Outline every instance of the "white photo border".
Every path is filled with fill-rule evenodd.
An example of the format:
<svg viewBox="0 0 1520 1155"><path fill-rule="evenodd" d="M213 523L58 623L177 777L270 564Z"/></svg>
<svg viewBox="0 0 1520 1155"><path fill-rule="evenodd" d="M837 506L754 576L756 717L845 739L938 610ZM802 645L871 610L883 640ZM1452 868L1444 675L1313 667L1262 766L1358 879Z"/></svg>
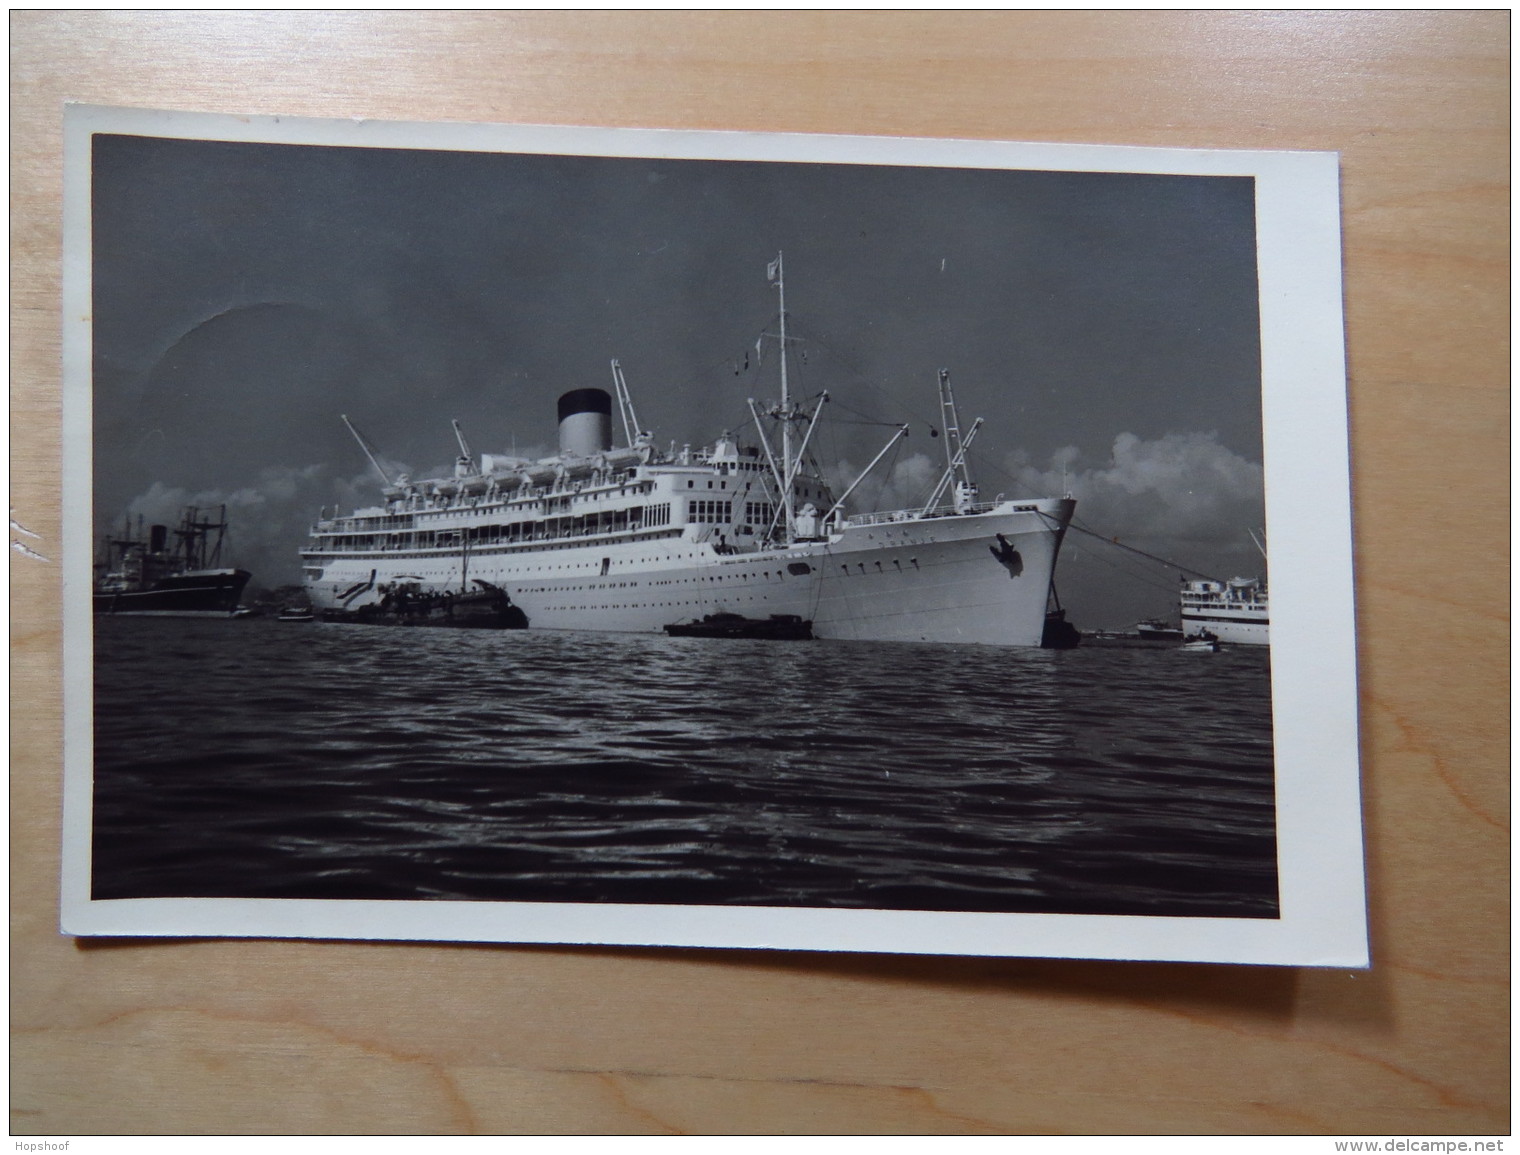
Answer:
<svg viewBox="0 0 1520 1155"><path fill-rule="evenodd" d="M1369 966L1359 773L1355 630L1340 231L1339 158L1336 153L1182 149L938 139L254 117L70 105L65 109L63 302L63 468L64 784L61 931L80 936L204 936L632 945L1218 962L1358 968ZM92 762L91 138L96 132L224 141L535 154L1254 177L1256 192L1266 510L1272 594L1271 658L1280 918L1257 919L623 904L195 898L91 899Z"/></svg>

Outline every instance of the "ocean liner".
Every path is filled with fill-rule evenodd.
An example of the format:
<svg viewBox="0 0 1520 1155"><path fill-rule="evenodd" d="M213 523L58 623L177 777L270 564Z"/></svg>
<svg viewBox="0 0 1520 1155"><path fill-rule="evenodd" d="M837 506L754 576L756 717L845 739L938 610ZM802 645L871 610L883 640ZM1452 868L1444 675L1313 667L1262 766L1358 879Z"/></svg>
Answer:
<svg viewBox="0 0 1520 1155"><path fill-rule="evenodd" d="M248 571L220 564L227 522L224 505L214 521L193 506L184 510L179 525L171 531L167 525L156 524L132 534L129 528L119 537L107 536L96 569L93 603L95 613L173 616L231 616L237 610L239 598L251 575Z"/></svg>
<svg viewBox="0 0 1520 1155"><path fill-rule="evenodd" d="M779 328L761 336L779 345L780 402L764 408L752 399L753 444L725 432L707 448L662 452L639 424L619 361L612 361L612 383L624 435L622 447L612 445L613 396L599 388L575 389L558 398L559 454L536 460L472 453L457 420L453 428L460 452L451 478L389 478L368 441L343 418L385 484L383 504L318 519L301 554L309 600L325 616L363 614L401 589L426 592L467 591L485 583L506 593L533 629L662 632L667 625L727 615L763 621L788 617L810 623L814 638L1041 646L1056 557L1075 502L1069 497L981 500L965 460L982 419L962 434L947 371L938 374L946 457L944 472L927 501L912 509L849 515L844 504L909 428L901 425L865 471L836 498L809 450L828 394L799 405L789 387L784 272L779 254L766 273L779 298Z"/></svg>
<svg viewBox="0 0 1520 1155"><path fill-rule="evenodd" d="M1267 645L1270 641L1268 589L1265 579L1237 577L1226 581L1214 579L1183 581L1180 599L1180 615L1182 628L1187 638L1208 637L1225 643ZM1251 538L1265 563L1267 552L1262 540L1252 531Z"/></svg>
<svg viewBox="0 0 1520 1155"><path fill-rule="evenodd" d="M1181 593L1181 622L1184 635L1188 638L1211 636L1223 643L1269 645L1269 601L1265 582L1254 578L1236 578L1227 581L1197 580L1184 582Z"/></svg>

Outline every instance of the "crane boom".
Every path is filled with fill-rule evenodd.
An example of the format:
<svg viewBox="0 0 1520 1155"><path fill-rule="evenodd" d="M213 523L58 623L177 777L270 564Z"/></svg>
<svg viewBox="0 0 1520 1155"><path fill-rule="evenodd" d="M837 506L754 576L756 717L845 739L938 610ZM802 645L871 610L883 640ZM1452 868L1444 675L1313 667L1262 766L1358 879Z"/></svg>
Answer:
<svg viewBox="0 0 1520 1155"><path fill-rule="evenodd" d="M380 464L370 445L345 414L340 415L342 421L358 443L371 464L387 486L391 485L392 481Z"/></svg>

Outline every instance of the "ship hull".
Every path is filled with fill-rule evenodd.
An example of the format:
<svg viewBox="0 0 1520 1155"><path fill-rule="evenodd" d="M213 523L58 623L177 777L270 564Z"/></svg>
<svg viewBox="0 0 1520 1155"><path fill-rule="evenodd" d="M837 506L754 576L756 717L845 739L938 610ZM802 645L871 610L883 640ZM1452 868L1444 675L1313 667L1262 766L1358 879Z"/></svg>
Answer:
<svg viewBox="0 0 1520 1155"><path fill-rule="evenodd" d="M141 590L95 591L92 604L96 613L202 617L232 614L251 575L239 568L188 572L161 579L150 588Z"/></svg>
<svg viewBox="0 0 1520 1155"><path fill-rule="evenodd" d="M814 636L821 639L961 643L1038 647L1042 641L1051 575L1073 504L1068 498L1001 504L982 514L871 520L849 526L825 540L804 542L782 549L722 553L709 543L669 535L600 543L560 543L553 549L482 551L389 557L383 552L321 555L320 574L308 577L307 592L317 609L356 612L384 598L383 587L399 581L420 581L424 589L459 589L465 577L484 579L506 591L534 629L662 633L666 625L723 612L757 619L786 613L812 622Z"/></svg>
<svg viewBox="0 0 1520 1155"><path fill-rule="evenodd" d="M1181 624L1186 638L1212 637L1222 642L1238 645L1269 645L1269 602L1265 585L1258 579L1235 578L1227 582L1213 579L1196 580L1186 583L1181 591L1180 608Z"/></svg>
<svg viewBox="0 0 1520 1155"><path fill-rule="evenodd" d="M1247 620L1242 616L1232 616L1230 611L1210 611L1206 612L1184 612L1181 617L1185 638L1194 639L1206 633L1214 636L1218 641L1229 644L1270 645L1268 622L1261 619L1259 614L1254 620Z"/></svg>

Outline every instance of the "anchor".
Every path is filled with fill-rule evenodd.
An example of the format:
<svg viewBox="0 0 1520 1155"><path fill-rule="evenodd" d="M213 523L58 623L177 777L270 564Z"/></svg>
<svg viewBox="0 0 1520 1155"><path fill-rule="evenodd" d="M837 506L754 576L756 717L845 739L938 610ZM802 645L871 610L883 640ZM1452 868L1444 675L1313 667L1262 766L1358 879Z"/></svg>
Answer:
<svg viewBox="0 0 1520 1155"><path fill-rule="evenodd" d="M1011 578L1017 578L1023 572L1023 563L1021 555L1002 534L998 532L996 536L998 544L994 546L989 546L989 550L997 561L1007 569Z"/></svg>

